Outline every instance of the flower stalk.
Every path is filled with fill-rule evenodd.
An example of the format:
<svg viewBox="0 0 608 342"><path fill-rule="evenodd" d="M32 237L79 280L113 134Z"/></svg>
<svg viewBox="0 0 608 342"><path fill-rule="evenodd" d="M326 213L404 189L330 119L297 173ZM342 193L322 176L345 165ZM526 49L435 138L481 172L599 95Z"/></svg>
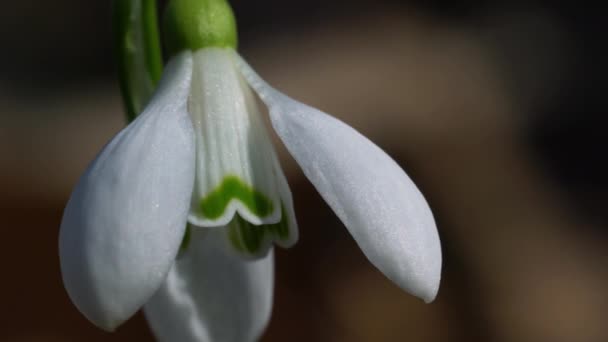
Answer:
<svg viewBox="0 0 608 342"><path fill-rule="evenodd" d="M121 91L127 118L129 122L142 112L152 95L161 77L163 66L162 54L159 31L156 0L114 0L112 5L112 23L114 39L114 51Z"/></svg>

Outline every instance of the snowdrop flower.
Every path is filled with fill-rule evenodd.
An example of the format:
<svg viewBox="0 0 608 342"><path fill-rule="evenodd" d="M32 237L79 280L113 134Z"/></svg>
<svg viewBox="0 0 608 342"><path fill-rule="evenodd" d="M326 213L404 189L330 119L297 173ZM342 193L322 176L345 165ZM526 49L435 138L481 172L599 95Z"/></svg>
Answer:
<svg viewBox="0 0 608 342"><path fill-rule="evenodd" d="M113 330L142 308L157 338L162 341L254 341L261 335L270 317L273 287L273 245L289 248L297 241L298 232L291 194L256 101L256 95L267 106L272 127L307 177L344 224L372 264L403 289L429 303L435 298L440 281L441 257L440 243L432 214L423 196L403 170L383 151L348 125L318 110L293 100L269 86L236 52L236 28L230 7L224 0L171 0L164 21L167 46L171 56L160 83L143 112L104 147L79 180L65 208L59 238L61 269L65 286L72 301L89 320L105 330Z"/></svg>

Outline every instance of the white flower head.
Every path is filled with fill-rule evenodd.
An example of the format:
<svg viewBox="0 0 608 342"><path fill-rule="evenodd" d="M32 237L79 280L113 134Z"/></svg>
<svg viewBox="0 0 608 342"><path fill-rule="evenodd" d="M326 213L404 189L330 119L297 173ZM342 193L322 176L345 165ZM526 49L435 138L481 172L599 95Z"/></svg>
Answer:
<svg viewBox="0 0 608 342"><path fill-rule="evenodd" d="M440 283L441 263L440 242L432 213L424 197L403 170L383 151L348 125L318 110L298 102L272 88L258 76L236 51L236 29L230 7L222 0L173 0L169 4L165 21L169 49L172 54L159 86L144 111L104 147L79 180L65 209L60 232L60 258L64 284L73 302L88 319L103 329L113 330L142 307L157 338L163 341L254 341L261 335L270 317L273 286L273 244L288 248L298 241L298 233L291 193L263 121L256 96L267 106L273 128L310 181L344 224L370 261L401 288L429 302L435 298Z"/></svg>

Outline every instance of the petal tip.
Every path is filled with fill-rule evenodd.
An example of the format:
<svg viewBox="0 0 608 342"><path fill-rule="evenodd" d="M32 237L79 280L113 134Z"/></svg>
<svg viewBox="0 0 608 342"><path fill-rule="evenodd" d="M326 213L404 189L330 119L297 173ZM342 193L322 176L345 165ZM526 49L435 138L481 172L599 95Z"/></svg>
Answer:
<svg viewBox="0 0 608 342"><path fill-rule="evenodd" d="M439 284L437 281L437 284L434 284L430 286L426 289L425 293L422 294L421 298L426 304L430 304L435 301L436 298L438 293L439 288Z"/></svg>
<svg viewBox="0 0 608 342"><path fill-rule="evenodd" d="M408 279L394 282L405 291L410 294L420 299L427 304L434 302L437 296L439 288L439 280L433 279L413 279Z"/></svg>
<svg viewBox="0 0 608 342"><path fill-rule="evenodd" d="M432 262L428 264L426 268L418 282L419 283L418 287L419 291L416 292L418 297L419 297L427 304L432 303L436 298L439 290L441 279L442 262L441 253L437 252L438 255L436 255L431 258ZM439 247L436 249L439 250Z"/></svg>
<svg viewBox="0 0 608 342"><path fill-rule="evenodd" d="M416 257L396 258L402 261L407 261L399 265L393 254L389 260L386 264L375 264L385 275L406 292L422 300L428 304L435 300L439 290L441 280L442 264L442 260L441 251L437 243L434 248L425 249L426 252L419 252Z"/></svg>
<svg viewBox="0 0 608 342"><path fill-rule="evenodd" d="M127 321L122 319L108 320L92 320L87 316L85 315L89 321L93 324L98 328L108 333L114 333L122 324L126 322Z"/></svg>
<svg viewBox="0 0 608 342"><path fill-rule="evenodd" d="M76 273L83 273L77 266L64 262L65 258L62 258L61 269L64 287L70 300L81 314L92 324L98 328L107 332L113 332L121 325L131 317L132 313L118 312L106 302L98 299L98 293L89 287L87 279L80 277Z"/></svg>

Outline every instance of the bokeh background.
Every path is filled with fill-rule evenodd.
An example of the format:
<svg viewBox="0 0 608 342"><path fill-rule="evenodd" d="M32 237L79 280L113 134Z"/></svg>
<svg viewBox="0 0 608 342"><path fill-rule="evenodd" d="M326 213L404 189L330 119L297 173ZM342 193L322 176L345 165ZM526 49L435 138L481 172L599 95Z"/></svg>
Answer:
<svg viewBox="0 0 608 342"><path fill-rule="evenodd" d="M603 52L605 11L574 2L528 1L325 1L233 0L241 37L240 51L267 80L286 93L350 123L395 157L420 187L436 215L444 252L443 278L437 300L429 305L399 290L368 263L348 233L309 184L281 145L277 145L292 185L302 240L292 249L277 252L277 280L273 318L262 341L608 341L608 211L605 84L607 55ZM99 331L79 314L65 293L60 279L57 240L62 210L78 176L96 153L125 123L112 59L109 1L56 0L52 1L4 1L0 13L0 208L1 220L0 341L153 341L141 314L112 334Z"/></svg>

